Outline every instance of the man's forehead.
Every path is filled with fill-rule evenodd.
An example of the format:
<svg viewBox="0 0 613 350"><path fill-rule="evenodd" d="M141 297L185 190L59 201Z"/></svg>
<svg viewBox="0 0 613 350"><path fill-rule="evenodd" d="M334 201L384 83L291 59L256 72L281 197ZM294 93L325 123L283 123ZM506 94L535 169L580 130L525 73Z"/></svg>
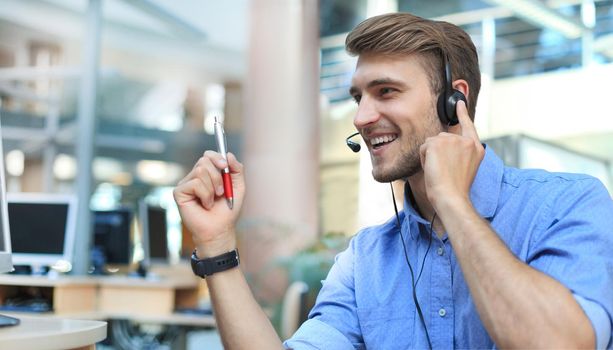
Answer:
<svg viewBox="0 0 613 350"><path fill-rule="evenodd" d="M366 55L360 55L356 63L356 67L352 76L351 83L352 87L357 88L363 88L375 81L394 83L395 82L401 82L411 77L424 73L421 65L414 55L377 55L370 54Z"/></svg>

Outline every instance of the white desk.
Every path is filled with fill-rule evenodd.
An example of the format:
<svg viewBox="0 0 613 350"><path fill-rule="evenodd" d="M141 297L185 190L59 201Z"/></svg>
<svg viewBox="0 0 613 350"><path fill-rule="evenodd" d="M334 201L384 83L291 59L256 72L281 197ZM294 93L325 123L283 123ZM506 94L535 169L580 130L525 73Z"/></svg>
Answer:
<svg viewBox="0 0 613 350"><path fill-rule="evenodd" d="M106 322L86 320L76 320L52 317L28 316L21 314L4 314L18 318L22 321L17 326L13 326L0 328L0 349L40 350L55 349L95 349L95 343L104 340L107 334L107 326Z"/></svg>

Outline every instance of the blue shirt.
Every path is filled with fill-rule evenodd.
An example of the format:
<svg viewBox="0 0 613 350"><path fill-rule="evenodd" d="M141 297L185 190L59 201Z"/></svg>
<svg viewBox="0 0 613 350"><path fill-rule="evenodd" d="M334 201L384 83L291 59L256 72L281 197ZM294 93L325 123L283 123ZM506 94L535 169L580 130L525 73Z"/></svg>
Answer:
<svg viewBox="0 0 613 350"><path fill-rule="evenodd" d="M613 311L613 203L605 187L596 179L587 175L552 173L541 170L522 170L506 167L489 147L471 188L471 200L478 213L486 219L516 257L530 266L551 276L569 289L590 320L595 330L598 348L609 348L613 346L611 334ZM427 348L427 340L413 300L411 280L395 218L382 225L364 229L352 239L347 250L339 254L323 285L309 318L284 345L294 349L392 349ZM493 341L483 326L458 262L446 234L440 239L432 232L432 246L426 257L422 275L416 288L417 298L423 312L433 348L495 348ZM408 185L405 194L405 209L400 213L401 231L406 243L408 256L416 275L421 268L429 241L430 223L419 215L407 200Z"/></svg>

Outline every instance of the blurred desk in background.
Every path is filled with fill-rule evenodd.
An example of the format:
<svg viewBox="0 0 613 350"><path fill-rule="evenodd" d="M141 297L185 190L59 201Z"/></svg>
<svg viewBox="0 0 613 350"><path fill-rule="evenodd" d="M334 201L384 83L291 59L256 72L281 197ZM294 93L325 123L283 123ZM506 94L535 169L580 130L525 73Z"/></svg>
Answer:
<svg viewBox="0 0 613 350"><path fill-rule="evenodd" d="M20 319L20 324L16 326L5 327L0 330L0 349L6 349L35 350L58 349L95 349L95 344L105 339L107 335L107 322L87 320L76 320L52 317L24 315L22 314L9 314L9 315Z"/></svg>

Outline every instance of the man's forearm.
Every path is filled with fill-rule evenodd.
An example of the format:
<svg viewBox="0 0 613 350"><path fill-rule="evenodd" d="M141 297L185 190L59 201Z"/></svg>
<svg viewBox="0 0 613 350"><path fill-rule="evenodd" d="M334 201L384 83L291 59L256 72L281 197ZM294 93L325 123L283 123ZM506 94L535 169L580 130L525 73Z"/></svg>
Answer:
<svg viewBox="0 0 613 350"><path fill-rule="evenodd" d="M213 306L218 327L225 349L283 349L282 344L268 318L254 298L242 272L236 268L207 277L207 282Z"/></svg>
<svg viewBox="0 0 613 350"><path fill-rule="evenodd" d="M518 260L485 221L479 216L470 203L457 202L446 210L441 210L441 219L445 227L478 311L486 329L498 346L503 348L516 347L526 348L549 347L564 347L593 348L595 344L595 336L589 320L573 297L569 290L556 280Z"/></svg>

